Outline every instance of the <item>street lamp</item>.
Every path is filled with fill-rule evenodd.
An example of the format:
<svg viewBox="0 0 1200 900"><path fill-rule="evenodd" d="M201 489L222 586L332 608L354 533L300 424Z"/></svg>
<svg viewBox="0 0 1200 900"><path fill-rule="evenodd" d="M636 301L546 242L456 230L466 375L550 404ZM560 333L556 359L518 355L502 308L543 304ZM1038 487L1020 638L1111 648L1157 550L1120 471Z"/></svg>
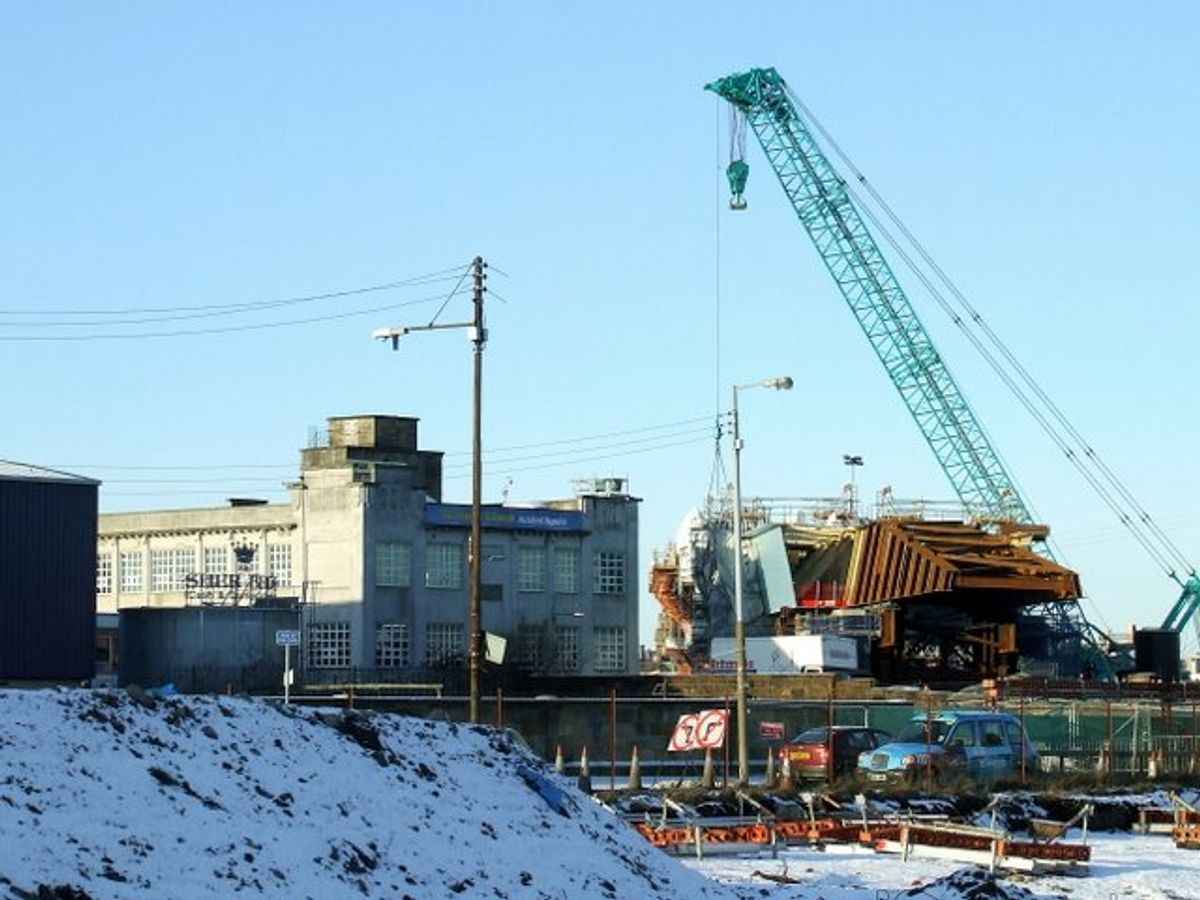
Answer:
<svg viewBox="0 0 1200 900"><path fill-rule="evenodd" d="M431 322L425 325L396 327L376 330L372 336L377 339L390 340L393 350L397 349L399 338L412 332L462 328L469 329L469 338L474 346L471 537L469 552L470 581L469 592L468 623L469 718L472 725L480 721L480 675L482 648L481 605L481 501L482 479L481 404L482 394L482 355L488 334L484 325L483 308L487 265L478 255L472 262L474 318L471 322L443 323Z"/></svg>
<svg viewBox="0 0 1200 900"><path fill-rule="evenodd" d="M860 455L843 454L843 464L849 468L850 474L848 505L848 513L851 521L855 520L856 510L856 502L855 469L863 465L863 457Z"/></svg>
<svg viewBox="0 0 1200 900"><path fill-rule="evenodd" d="M790 390L794 383L791 377L781 376L772 379L733 386L731 419L734 456L734 523L735 564L734 568L735 624L736 705L738 744L738 785L745 787L749 782L749 770L746 695L746 652L745 625L743 613L742 510L740 475L740 455L743 443L739 433L738 392L749 388L764 387L780 390Z"/></svg>

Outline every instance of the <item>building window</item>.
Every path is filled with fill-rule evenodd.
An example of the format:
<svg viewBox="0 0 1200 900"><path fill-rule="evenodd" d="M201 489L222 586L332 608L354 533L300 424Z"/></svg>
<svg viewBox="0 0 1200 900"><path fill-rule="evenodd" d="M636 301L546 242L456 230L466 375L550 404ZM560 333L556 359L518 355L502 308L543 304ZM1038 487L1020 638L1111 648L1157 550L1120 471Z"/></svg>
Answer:
<svg viewBox="0 0 1200 900"><path fill-rule="evenodd" d="M597 594L623 594L625 590L625 576L624 555L620 553L606 552L600 552L595 554L593 562L593 591Z"/></svg>
<svg viewBox="0 0 1200 900"><path fill-rule="evenodd" d="M348 622L331 622L327 623L309 623L308 628L308 665L313 668L348 668L351 662L350 641L350 626Z"/></svg>
<svg viewBox="0 0 1200 900"><path fill-rule="evenodd" d="M556 593L571 594L578 593L580 580L580 551L578 547L556 547L554 551L555 579L555 589Z"/></svg>
<svg viewBox="0 0 1200 900"><path fill-rule="evenodd" d="M520 663L532 671L537 672L544 671L546 659L546 630L544 626L538 625L522 625L518 627L517 639L517 655Z"/></svg>
<svg viewBox="0 0 1200 900"><path fill-rule="evenodd" d="M268 574L275 577L279 586L290 586L292 582L292 544L268 544Z"/></svg>
<svg viewBox="0 0 1200 900"><path fill-rule="evenodd" d="M463 549L460 544L434 543L426 546L426 561L427 565L426 586L430 588L457 589L462 587L463 579Z"/></svg>
<svg viewBox="0 0 1200 900"><path fill-rule="evenodd" d="M218 547L205 547L203 551L203 574L224 574L228 572L228 548L222 546Z"/></svg>
<svg viewBox="0 0 1200 900"><path fill-rule="evenodd" d="M96 590L98 594L111 594L113 586L113 559L111 554L107 553L97 554L96 583Z"/></svg>
<svg viewBox="0 0 1200 900"><path fill-rule="evenodd" d="M408 625L399 623L378 624L376 632L376 665L381 668L396 668L409 665L410 657L410 649Z"/></svg>
<svg viewBox="0 0 1200 900"><path fill-rule="evenodd" d="M151 573L151 592L177 591L183 589L185 576L193 572L195 568L195 554L191 548L169 548L152 550L150 563Z"/></svg>
<svg viewBox="0 0 1200 900"><path fill-rule="evenodd" d="M120 589L122 593L142 593L144 588L144 578L143 553L138 551L120 553Z"/></svg>
<svg viewBox="0 0 1200 900"><path fill-rule="evenodd" d="M391 586L408 587L411 583L411 550L409 544L396 542L377 542L375 546L375 566L376 574L375 583L379 586Z"/></svg>
<svg viewBox="0 0 1200 900"><path fill-rule="evenodd" d="M578 672L580 668L580 649L579 628L567 626L555 626L555 671L562 673L569 673Z"/></svg>
<svg viewBox="0 0 1200 900"><path fill-rule="evenodd" d="M594 667L597 672L613 672L622 671L625 666L625 629L618 627L597 627L594 632L594 642L595 660Z"/></svg>
<svg viewBox="0 0 1200 900"><path fill-rule="evenodd" d="M463 657L463 628L462 624L438 623L426 624L425 661L427 665L445 665L460 662Z"/></svg>
<svg viewBox="0 0 1200 900"><path fill-rule="evenodd" d="M545 591L545 580L546 552L544 546L520 546L518 550L518 590L528 592Z"/></svg>

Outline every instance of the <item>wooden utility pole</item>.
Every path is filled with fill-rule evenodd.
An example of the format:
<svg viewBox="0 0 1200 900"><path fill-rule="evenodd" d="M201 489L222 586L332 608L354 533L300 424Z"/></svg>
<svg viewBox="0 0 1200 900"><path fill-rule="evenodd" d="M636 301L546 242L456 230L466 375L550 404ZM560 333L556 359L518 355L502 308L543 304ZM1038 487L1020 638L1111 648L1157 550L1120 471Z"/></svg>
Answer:
<svg viewBox="0 0 1200 900"><path fill-rule="evenodd" d="M472 510L471 519L469 608L468 612L469 650L469 718L471 723L478 724L480 720L481 658L483 651L483 638L481 618L481 567L482 555L481 522L482 458L481 423L482 385L482 359L487 337L484 321L485 262L478 255L473 261L473 295L474 317L471 335L474 351L472 470Z"/></svg>
<svg viewBox="0 0 1200 900"><path fill-rule="evenodd" d="M435 320L423 325L401 326L379 329L373 332L374 338L390 342L393 350L397 350L400 337L416 332L466 328L474 348L471 533L469 545L469 582L467 651L469 691L469 721L476 725L480 720L480 678L483 637L481 618L481 567L482 555L481 532L482 447L481 437L482 357L487 338L483 310L487 264L478 256L472 261L474 314L472 321L440 323Z"/></svg>

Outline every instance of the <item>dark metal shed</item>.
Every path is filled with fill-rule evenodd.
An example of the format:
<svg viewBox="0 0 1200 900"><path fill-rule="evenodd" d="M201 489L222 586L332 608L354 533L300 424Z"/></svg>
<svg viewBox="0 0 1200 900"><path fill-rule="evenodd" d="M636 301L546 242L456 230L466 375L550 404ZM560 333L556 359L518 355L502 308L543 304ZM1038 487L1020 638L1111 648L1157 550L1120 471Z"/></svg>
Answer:
<svg viewBox="0 0 1200 900"><path fill-rule="evenodd" d="M96 545L99 482L67 473L0 460L0 681L76 681L92 678L94 669L96 606Z"/></svg>

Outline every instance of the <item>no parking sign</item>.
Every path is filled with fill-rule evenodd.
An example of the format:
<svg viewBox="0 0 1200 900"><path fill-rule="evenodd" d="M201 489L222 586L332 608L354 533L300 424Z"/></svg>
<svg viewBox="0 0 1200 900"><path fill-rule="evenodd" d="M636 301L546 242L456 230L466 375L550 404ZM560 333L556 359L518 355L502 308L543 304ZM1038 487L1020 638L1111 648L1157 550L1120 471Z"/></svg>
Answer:
<svg viewBox="0 0 1200 900"><path fill-rule="evenodd" d="M724 746L728 723L728 712L722 709L712 709L681 716L676 725L667 748L669 752L678 752L694 750L719 749Z"/></svg>

